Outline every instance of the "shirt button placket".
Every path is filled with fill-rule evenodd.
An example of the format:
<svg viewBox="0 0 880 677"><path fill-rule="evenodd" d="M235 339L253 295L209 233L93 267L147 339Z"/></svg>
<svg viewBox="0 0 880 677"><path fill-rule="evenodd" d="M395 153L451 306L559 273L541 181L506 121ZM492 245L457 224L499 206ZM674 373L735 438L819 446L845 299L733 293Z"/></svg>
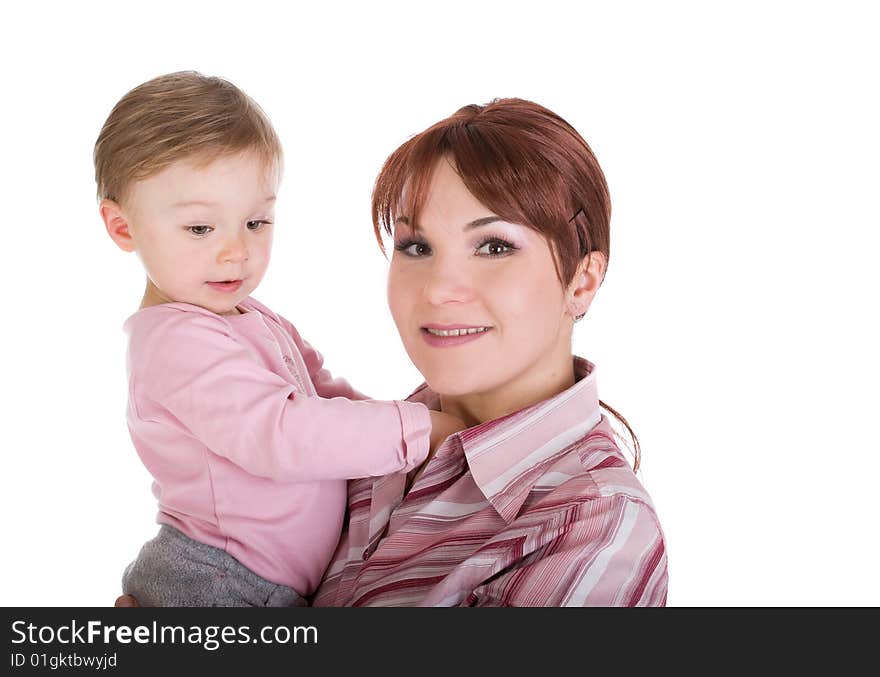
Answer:
<svg viewBox="0 0 880 677"><path fill-rule="evenodd" d="M363 551L362 556L363 561L367 561L375 551L378 545L378 539L372 543Z"/></svg>

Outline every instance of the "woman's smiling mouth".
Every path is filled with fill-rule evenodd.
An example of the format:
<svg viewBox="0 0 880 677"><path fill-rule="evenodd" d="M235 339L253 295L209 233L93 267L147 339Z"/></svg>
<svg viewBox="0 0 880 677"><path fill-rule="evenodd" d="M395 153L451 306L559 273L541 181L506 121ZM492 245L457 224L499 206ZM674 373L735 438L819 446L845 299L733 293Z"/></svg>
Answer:
<svg viewBox="0 0 880 677"><path fill-rule="evenodd" d="M469 326L461 325L453 326L431 325L421 327L421 334L425 341L429 345L435 347L450 347L473 341L481 337L493 329L489 326Z"/></svg>

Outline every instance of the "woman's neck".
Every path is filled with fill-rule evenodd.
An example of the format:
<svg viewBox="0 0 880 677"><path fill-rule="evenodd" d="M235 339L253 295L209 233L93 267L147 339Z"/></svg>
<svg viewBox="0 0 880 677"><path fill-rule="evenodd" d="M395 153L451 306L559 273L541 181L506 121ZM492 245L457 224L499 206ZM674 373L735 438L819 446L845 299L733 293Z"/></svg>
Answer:
<svg viewBox="0 0 880 677"><path fill-rule="evenodd" d="M573 361L570 351L565 359L557 360L547 368L541 369L536 368L511 382L503 384L489 391L455 396L439 394L441 410L462 419L469 427L504 416L550 398L571 387L575 382Z"/></svg>

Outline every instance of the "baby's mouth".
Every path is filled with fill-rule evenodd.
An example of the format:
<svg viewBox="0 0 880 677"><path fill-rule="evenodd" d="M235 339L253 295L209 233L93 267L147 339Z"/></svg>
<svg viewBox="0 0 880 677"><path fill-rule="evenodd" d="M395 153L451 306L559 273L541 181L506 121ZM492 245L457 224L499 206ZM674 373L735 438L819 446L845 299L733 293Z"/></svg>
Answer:
<svg viewBox="0 0 880 677"><path fill-rule="evenodd" d="M237 291L241 286L244 280L240 279L235 280L213 281L208 281L207 284L214 289L219 291L228 292Z"/></svg>

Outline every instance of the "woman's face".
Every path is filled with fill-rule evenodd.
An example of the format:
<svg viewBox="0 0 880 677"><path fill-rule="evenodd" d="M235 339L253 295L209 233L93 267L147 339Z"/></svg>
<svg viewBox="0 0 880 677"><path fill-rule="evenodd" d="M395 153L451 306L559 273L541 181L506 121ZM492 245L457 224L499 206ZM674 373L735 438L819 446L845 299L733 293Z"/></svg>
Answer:
<svg viewBox="0 0 880 677"><path fill-rule="evenodd" d="M416 234L404 216L394 224L395 247L388 280L389 306L408 354L431 388L441 396L491 398L508 411L533 403L530 395L548 384L571 377L571 316L566 291L559 281L549 245L541 235L527 226L505 222L480 203L467 189L449 162L441 159L434 174L428 196L419 217L419 230Z"/></svg>

